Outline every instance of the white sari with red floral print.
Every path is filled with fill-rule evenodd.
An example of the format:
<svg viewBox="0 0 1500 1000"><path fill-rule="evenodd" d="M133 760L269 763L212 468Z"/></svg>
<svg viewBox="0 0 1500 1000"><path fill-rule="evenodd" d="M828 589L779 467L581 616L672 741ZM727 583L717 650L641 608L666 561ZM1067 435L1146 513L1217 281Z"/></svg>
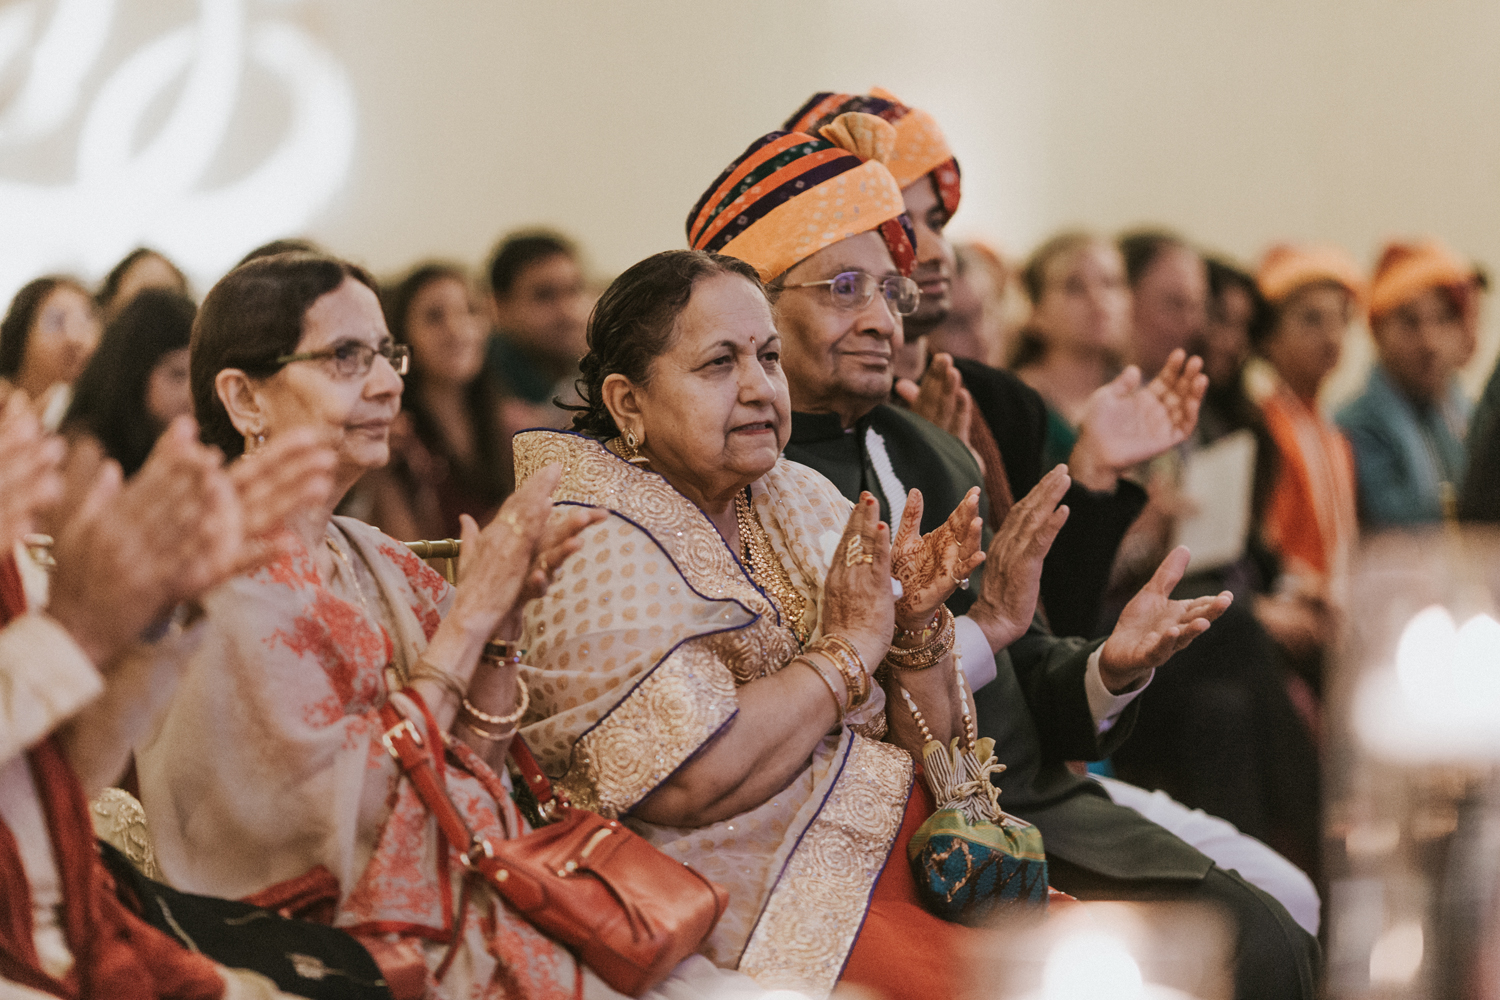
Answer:
<svg viewBox="0 0 1500 1000"><path fill-rule="evenodd" d="M342 889L334 923L342 928L420 938L434 969L448 949L463 870L451 847L440 858L437 827L382 745L379 709L389 695L387 666L412 667L452 602L452 588L399 542L358 521L337 517L327 531L335 555L335 578L326 586L303 549L218 589L205 601L207 632L157 730L137 751L142 798L160 865L169 883L188 891L239 899L325 865ZM486 887L473 892L456 959L433 996L463 998L615 996L566 951L522 919ZM494 839L526 829L500 778L458 741L444 769L450 796L473 830ZM703 969L695 964L682 971L695 981Z"/></svg>

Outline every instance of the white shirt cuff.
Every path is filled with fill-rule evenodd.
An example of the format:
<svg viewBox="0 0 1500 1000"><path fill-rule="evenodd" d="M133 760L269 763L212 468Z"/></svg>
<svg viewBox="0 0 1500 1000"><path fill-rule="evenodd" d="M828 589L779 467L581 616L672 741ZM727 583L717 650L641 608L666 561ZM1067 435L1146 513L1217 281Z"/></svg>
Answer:
<svg viewBox="0 0 1500 1000"><path fill-rule="evenodd" d="M1088 659L1084 681L1085 690L1092 717L1095 721L1097 733L1101 735L1109 731L1125 708L1147 687L1154 676L1154 669L1137 688L1127 693L1116 695L1108 691L1102 680L1100 669L1101 646L1095 649Z"/></svg>
<svg viewBox="0 0 1500 1000"><path fill-rule="evenodd" d="M971 692L975 693L995 679L997 672L993 653L983 632L976 622L966 616L960 616L955 619L955 652L960 658L960 665Z"/></svg>
<svg viewBox="0 0 1500 1000"><path fill-rule="evenodd" d="M0 631L0 764L20 754L101 694L105 687L100 673L65 629L47 616L34 612L18 617Z"/></svg>

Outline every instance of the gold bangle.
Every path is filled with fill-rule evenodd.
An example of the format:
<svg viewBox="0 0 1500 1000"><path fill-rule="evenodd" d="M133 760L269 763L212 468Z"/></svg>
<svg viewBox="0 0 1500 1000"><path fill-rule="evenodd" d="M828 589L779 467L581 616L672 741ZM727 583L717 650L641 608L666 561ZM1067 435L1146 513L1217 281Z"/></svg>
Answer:
<svg viewBox="0 0 1500 1000"><path fill-rule="evenodd" d="M939 622L936 638L921 646L910 648L890 647L883 660L895 669L915 672L927 669L939 662L952 651L955 642L956 630L952 613L945 607L939 607Z"/></svg>
<svg viewBox="0 0 1500 1000"><path fill-rule="evenodd" d="M525 714L530 704L529 689L523 680L518 678L517 682L521 691L521 699L519 707L511 714L502 716L487 714L476 707L465 697L461 700L464 711L477 720L492 725L510 726L516 724Z"/></svg>
<svg viewBox="0 0 1500 1000"><path fill-rule="evenodd" d="M939 631L942 618L940 611L935 611L929 623L918 630L907 630L897 624L894 631L895 640L914 639L918 640L914 645L904 648L915 648L931 641Z"/></svg>
<svg viewBox="0 0 1500 1000"><path fill-rule="evenodd" d="M826 634L808 646L805 652L822 652L830 658L843 676L848 690L848 709L852 710L863 705L868 698L871 690L870 676L857 651L847 639L837 634Z"/></svg>
<svg viewBox="0 0 1500 1000"><path fill-rule="evenodd" d="M466 720L461 724L469 730L481 738L490 742L499 742L512 737L516 734L517 730L513 727L508 731L500 733L492 733L482 729L470 722Z"/></svg>
<svg viewBox="0 0 1500 1000"><path fill-rule="evenodd" d="M805 654L795 658L811 667L827 687L833 699L838 717L842 719L847 711L847 707L844 700L840 698L836 686L823 667L820 667L814 658Z"/></svg>

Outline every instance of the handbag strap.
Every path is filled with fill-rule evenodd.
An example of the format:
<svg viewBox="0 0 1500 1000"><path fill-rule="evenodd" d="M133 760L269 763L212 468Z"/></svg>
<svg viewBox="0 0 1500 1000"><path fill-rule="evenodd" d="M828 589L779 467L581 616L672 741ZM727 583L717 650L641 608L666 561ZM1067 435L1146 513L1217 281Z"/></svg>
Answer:
<svg viewBox="0 0 1500 1000"><path fill-rule="evenodd" d="M517 733L510 739L509 756L524 779L529 790L536 799L543 818L549 822L556 819L558 811L569 804L567 796L555 790L549 778L542 770L521 735Z"/></svg>
<svg viewBox="0 0 1500 1000"><path fill-rule="evenodd" d="M492 848L488 840L472 834L443 787L434 765L435 757L416 725L395 707L389 698L379 711L386 731L381 736L382 743L410 780L420 799L436 820L443 837L458 850L465 866L471 869L480 858L492 856ZM427 718L429 733L436 732L437 728L425 706L413 691L403 692L416 702Z"/></svg>

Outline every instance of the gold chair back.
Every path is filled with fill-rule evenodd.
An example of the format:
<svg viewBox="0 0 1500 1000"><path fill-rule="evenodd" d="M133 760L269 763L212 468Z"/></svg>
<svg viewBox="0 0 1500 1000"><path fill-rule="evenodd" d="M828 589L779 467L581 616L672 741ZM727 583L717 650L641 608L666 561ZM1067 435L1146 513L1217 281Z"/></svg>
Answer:
<svg viewBox="0 0 1500 1000"><path fill-rule="evenodd" d="M461 540L449 538L440 540L423 540L406 542L407 547L417 556L425 560L440 559L444 560L443 577L452 585L456 585L457 563L460 556Z"/></svg>

